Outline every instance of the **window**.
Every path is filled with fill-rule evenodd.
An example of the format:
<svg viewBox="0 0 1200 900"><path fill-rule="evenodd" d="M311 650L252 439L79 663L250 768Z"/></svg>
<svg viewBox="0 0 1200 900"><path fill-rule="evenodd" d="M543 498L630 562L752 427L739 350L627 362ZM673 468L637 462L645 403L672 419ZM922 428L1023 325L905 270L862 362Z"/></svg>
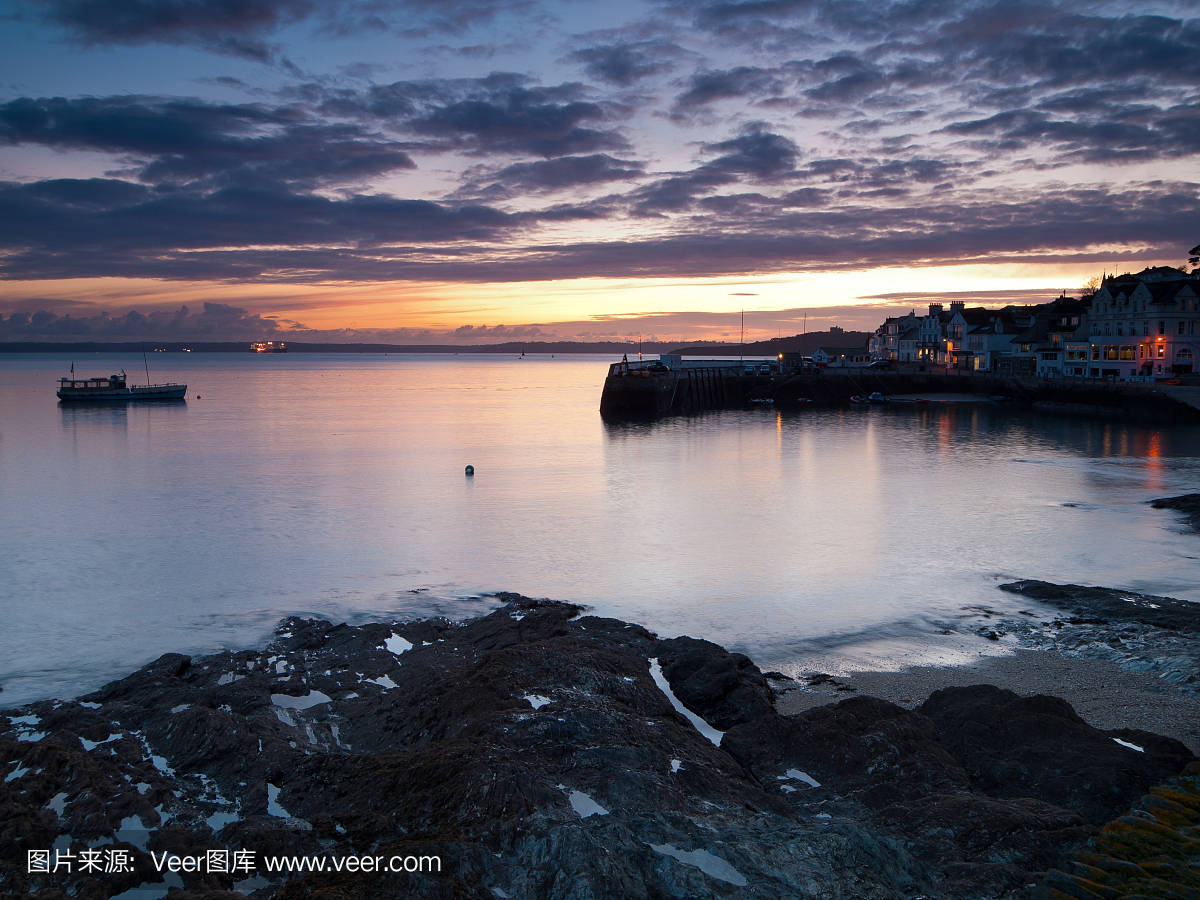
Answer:
<svg viewBox="0 0 1200 900"><path fill-rule="evenodd" d="M1100 359L1100 345L1091 345L1091 360L1096 361Z"/></svg>
<svg viewBox="0 0 1200 900"><path fill-rule="evenodd" d="M1182 335L1184 334L1185 324L1184 320L1180 319L1178 323L1177 334Z"/></svg>
<svg viewBox="0 0 1200 900"><path fill-rule="evenodd" d="M1148 321L1143 321L1143 329L1142 333L1144 337L1149 335L1149 325Z"/></svg>
<svg viewBox="0 0 1200 900"><path fill-rule="evenodd" d="M1139 358L1144 359L1146 355L1146 345L1139 345Z"/></svg>
<svg viewBox="0 0 1200 900"><path fill-rule="evenodd" d="M1135 359L1133 346L1126 346L1120 347L1120 359L1124 361L1132 361Z"/></svg>
<svg viewBox="0 0 1200 900"><path fill-rule="evenodd" d="M1166 348L1164 343L1157 343L1157 357L1160 359L1165 358L1165 352Z"/></svg>
<svg viewBox="0 0 1200 900"><path fill-rule="evenodd" d="M1165 333L1165 321L1159 319L1158 324L1158 329L1157 333L1161 335Z"/></svg>

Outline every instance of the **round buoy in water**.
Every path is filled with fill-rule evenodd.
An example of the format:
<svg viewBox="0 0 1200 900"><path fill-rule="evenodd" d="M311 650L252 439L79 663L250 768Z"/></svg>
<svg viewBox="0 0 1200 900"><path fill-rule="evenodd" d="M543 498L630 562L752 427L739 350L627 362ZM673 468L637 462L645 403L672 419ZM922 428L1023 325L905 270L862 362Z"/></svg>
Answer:
<svg viewBox="0 0 1200 900"><path fill-rule="evenodd" d="M474 465L467 465L465 468L465 474L468 476L474 476Z"/></svg>

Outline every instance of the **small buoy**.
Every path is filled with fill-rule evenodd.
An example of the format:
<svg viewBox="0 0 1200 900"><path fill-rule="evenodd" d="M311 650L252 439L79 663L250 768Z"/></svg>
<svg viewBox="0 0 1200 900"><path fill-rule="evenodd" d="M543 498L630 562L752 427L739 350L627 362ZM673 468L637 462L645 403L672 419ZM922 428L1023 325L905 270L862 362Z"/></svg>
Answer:
<svg viewBox="0 0 1200 900"><path fill-rule="evenodd" d="M474 476L474 465L467 465L465 468L465 474L468 476Z"/></svg>

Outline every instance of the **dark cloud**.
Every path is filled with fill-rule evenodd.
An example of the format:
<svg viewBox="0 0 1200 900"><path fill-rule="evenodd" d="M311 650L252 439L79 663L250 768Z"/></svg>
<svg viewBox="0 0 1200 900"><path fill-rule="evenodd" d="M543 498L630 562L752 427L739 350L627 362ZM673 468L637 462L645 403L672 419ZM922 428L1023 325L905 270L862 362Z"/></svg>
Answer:
<svg viewBox="0 0 1200 900"><path fill-rule="evenodd" d="M758 180L772 180L791 174L801 151L792 140L781 135L768 131L760 124L749 125L738 137L721 142L704 145L705 152L722 154L704 165L704 169L713 172L746 175Z"/></svg>
<svg viewBox="0 0 1200 900"><path fill-rule="evenodd" d="M103 212L48 202L24 185L10 185L0 192L0 246L4 278L58 278L97 275L282 282L420 280L478 282L596 277L707 276L905 265L1018 261L1113 261L1118 254L1080 249L1124 243L1136 234L1145 254L1171 254L1200 216L1200 195L1196 184L1147 183L1120 189L1093 187L977 195L965 192L881 205L852 198L816 206L759 194L741 194L713 207L720 211L682 221L672 230L628 240L540 244L512 239L531 220L482 208L461 210L373 196L333 202L263 195L198 199L160 198Z"/></svg>
<svg viewBox="0 0 1200 900"><path fill-rule="evenodd" d="M283 59L271 41L306 22L306 37L368 29L394 35L463 32L490 21L488 33L425 42L392 66L428 64L440 41L457 54L456 70L487 71L477 63L515 36L499 29L498 16L540 17L520 38L552 47L555 30L592 84L549 83L515 72L370 84L383 71L368 60L243 104L145 96L18 99L0 103L0 144L106 153L111 177L0 183L0 278L105 275L288 282L425 279L473 281L652 274L676 276L971 261L1083 259L1094 245L1176 246L1198 213L1195 185L1126 184L1118 162L1159 160L1173 174L1200 152L1200 21L1152 15L1122 15L1090 0L1006 3L995 0L753 0L657 4L648 17L588 35L565 36L547 7L519 0L352 0L340 5L301 0L44 0L44 14L91 42L187 44L272 62ZM471 157L457 192L435 200L446 171L427 181L431 200L390 197L371 184L436 154L451 168ZM585 222L644 235L571 243L557 227L539 238L539 224ZM639 160L674 159L680 146L697 159L653 173ZM974 181L988 172L1002 190L974 193ZM663 75L687 56L688 75L668 81ZM666 95L626 87L670 84ZM1098 166L1109 166L1108 187L1071 181L1103 181ZM632 145L630 123L651 123ZM686 31L688 20L709 31L698 39ZM729 130L752 116L773 120ZM227 78L221 92L247 87Z"/></svg>
<svg viewBox="0 0 1200 900"><path fill-rule="evenodd" d="M952 123L943 129L950 134L986 138L975 145L996 153L1026 152L1038 149L1050 150L1058 159L1092 162L1128 161L1190 156L1200 152L1200 103L1180 104L1164 110L1152 105L1104 106L1101 112L1093 101L1089 114L1068 118L1056 118L1039 109L1008 110L985 118Z"/></svg>
<svg viewBox="0 0 1200 900"><path fill-rule="evenodd" d="M211 52L262 62L278 62L295 71L295 66L279 53L279 48L267 39L284 27L309 19L324 34L347 36L365 32L395 31L415 37L436 33L458 33L490 23L500 14L533 12L535 5L527 0L343 0L337 4L305 0L36 0L36 9L43 18L62 27L87 43L127 45L157 43L195 46Z"/></svg>
<svg viewBox="0 0 1200 900"><path fill-rule="evenodd" d="M145 97L112 97L69 100L61 98L21 98L0 106L0 144L38 144L59 149L99 150L129 158L143 180L154 183L211 180L224 184L276 181L310 184L349 183L415 165L402 146L351 124L328 124L312 121L302 110L292 107L271 108L259 105L223 105Z"/></svg>
<svg viewBox="0 0 1200 900"><path fill-rule="evenodd" d="M448 333L456 340L465 340L469 342L490 340L495 341L501 341L515 338L522 339L543 338L547 337L547 332L537 325L530 325L510 326L500 324L492 326L482 325L463 325Z"/></svg>
<svg viewBox="0 0 1200 900"><path fill-rule="evenodd" d="M643 173L644 165L639 162L618 159L606 154L593 154L585 156L570 156L538 161L513 164L499 169L472 173L468 181L458 193L464 196L486 196L490 198L508 198L526 193L541 194L577 187L638 179Z"/></svg>
<svg viewBox="0 0 1200 900"><path fill-rule="evenodd" d="M234 306L206 301L199 312L192 312L186 305L178 308L144 311L132 310L117 315L105 310L92 315L61 314L47 309L11 312L7 317L0 312L0 341L161 341L165 340L204 341L257 340L277 334L281 329L276 321Z"/></svg>
<svg viewBox="0 0 1200 900"><path fill-rule="evenodd" d="M1200 81L1200 19L1181 19L1160 15L1105 15L1103 6L1070 0L1048 3L951 2L918 0L871 3L849 0L756 0L705 4L693 9L699 26L719 32L723 41L744 42L768 59L787 52L791 59L772 68L743 69L740 80L713 72L711 89L683 95L694 105L729 95L759 101L774 93L773 102L790 104L802 115L830 116L841 106L894 110L958 99L975 114L1035 108L1060 116L1066 124L1090 125L1075 119L1131 103L1149 103L1162 108L1195 102L1190 92ZM1016 144L1003 144L991 148L1002 151ZM1082 156L1101 160L1103 152Z"/></svg>
<svg viewBox="0 0 1200 900"><path fill-rule="evenodd" d="M667 40L649 40L645 41L607 44L579 49L570 54L568 59L580 63L588 74L594 78L613 84L626 87L652 75L670 70L683 52L679 46Z"/></svg>
<svg viewBox="0 0 1200 900"><path fill-rule="evenodd" d="M453 149L476 154L512 154L551 157L625 149L629 143L615 128L596 128L626 114L616 103L594 100L581 84L535 85L526 76L512 73L494 73L483 78L406 81L372 87L366 90L330 89L314 84L304 85L294 96L315 106L324 114L414 133L426 140L428 149Z"/></svg>
<svg viewBox="0 0 1200 900"><path fill-rule="evenodd" d="M783 89L783 83L776 70L743 66L731 69L700 72L692 76L687 89L676 98L674 108L677 115L710 104L717 100L755 96L760 97L776 93Z"/></svg>
<svg viewBox="0 0 1200 900"><path fill-rule="evenodd" d="M1200 79L1200 20L1183 21L1160 16L1124 16L1113 18L1082 14L1065 5L1033 12L1033 6L1020 10L1024 16L998 6L969 10L959 19L946 22L936 37L947 42L947 53L959 55L965 73L1002 84L1015 78L1033 81L1047 87L1077 87L1088 83L1119 84L1148 79L1160 85L1194 86Z"/></svg>
<svg viewBox="0 0 1200 900"><path fill-rule="evenodd" d="M260 37L281 26L308 17L317 5L312 0L43 0L38 8L47 19L64 27L89 44L133 44L156 43L197 45L212 52L270 63L277 55L276 48Z"/></svg>
<svg viewBox="0 0 1200 900"><path fill-rule="evenodd" d="M787 179L792 173L800 151L790 139L766 130L762 123L750 123L738 136L724 141L702 145L703 153L720 155L688 172L669 176L635 189L625 198L632 202L632 210L636 215L653 216L690 210L698 198L721 186L733 183L743 177L755 182L776 182Z"/></svg>
<svg viewBox="0 0 1200 900"><path fill-rule="evenodd" d="M806 95L812 99L822 102L830 102L847 103L859 100L895 84L880 67L866 64L856 60L860 65L853 71L836 77L806 91Z"/></svg>
<svg viewBox="0 0 1200 900"><path fill-rule="evenodd" d="M448 141L451 145L474 152L506 152L552 157L626 148L629 143L615 131L585 127L584 123L599 123L609 119L612 111L604 105L583 99L565 99L564 95L578 94L573 85L554 88L514 87L493 91L488 96L467 98L434 108L406 124L420 134Z"/></svg>
<svg viewBox="0 0 1200 900"><path fill-rule="evenodd" d="M357 248L417 242L421 244L495 239L521 229L530 219L482 206L449 206L426 201L362 194L339 199L291 192L278 186L228 188L216 191L157 191L120 182L60 180L50 183L0 184L0 249L10 252L0 257L0 272L5 277L74 277L124 274L151 277L223 278L256 277L270 271L277 277L306 277L303 265L296 271L280 262L304 257L270 253L226 254L202 252L228 247L321 247L325 267L336 266L337 254Z"/></svg>

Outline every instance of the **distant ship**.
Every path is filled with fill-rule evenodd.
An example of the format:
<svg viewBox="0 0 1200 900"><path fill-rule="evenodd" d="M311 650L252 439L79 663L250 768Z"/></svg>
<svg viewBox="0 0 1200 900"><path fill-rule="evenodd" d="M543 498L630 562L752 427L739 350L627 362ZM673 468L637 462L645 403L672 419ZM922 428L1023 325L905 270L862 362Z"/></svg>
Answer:
<svg viewBox="0 0 1200 900"><path fill-rule="evenodd" d="M187 384L163 384L127 385L125 371L108 376L83 379L74 379L73 365L71 377L61 377L56 397L65 402L119 402L153 400L176 400L185 398Z"/></svg>
<svg viewBox="0 0 1200 900"><path fill-rule="evenodd" d="M287 347L285 342L281 341L267 341L263 342L255 342L250 345L250 350L257 353L282 353L287 352Z"/></svg>

